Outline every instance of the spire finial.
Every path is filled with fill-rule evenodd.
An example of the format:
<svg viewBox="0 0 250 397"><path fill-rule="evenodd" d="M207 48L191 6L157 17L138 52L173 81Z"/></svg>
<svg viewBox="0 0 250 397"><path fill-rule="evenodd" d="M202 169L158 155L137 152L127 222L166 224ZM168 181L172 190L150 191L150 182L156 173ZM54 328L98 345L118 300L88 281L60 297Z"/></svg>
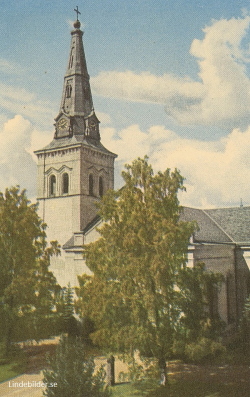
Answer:
<svg viewBox="0 0 250 397"><path fill-rule="evenodd" d="M79 13L81 16L81 12L78 10L78 6L75 7L77 8L73 10L76 12L77 16L77 21L79 21L78 17Z"/></svg>

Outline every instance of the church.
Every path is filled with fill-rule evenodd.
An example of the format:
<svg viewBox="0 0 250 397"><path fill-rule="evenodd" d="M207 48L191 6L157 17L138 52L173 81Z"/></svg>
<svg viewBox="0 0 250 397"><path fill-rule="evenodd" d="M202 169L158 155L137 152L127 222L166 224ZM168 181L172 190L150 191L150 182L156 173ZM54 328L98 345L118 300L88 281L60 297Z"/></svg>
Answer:
<svg viewBox="0 0 250 397"><path fill-rule="evenodd" d="M98 234L96 229L102 222L97 213L96 203L108 189L114 189L114 161L117 156L102 145L98 118L95 113L82 38L83 34L80 22L77 17L71 35L71 42L68 62L63 84L62 97L59 112L55 119L55 128L53 140L45 147L35 152L38 160L38 189L39 215L47 225L47 233L48 241L57 240L62 247L60 256L51 259L51 269L61 286L71 285L72 287L77 285L77 276L84 273L90 274L82 255L82 245L97 240ZM196 221L199 228L190 241L188 256L188 265L192 266L199 262L204 262L207 269L224 274L224 280L213 303L213 312L219 315L229 328L238 323L245 300L250 292L250 207L228 208L204 210L184 207L181 219L188 221Z"/></svg>

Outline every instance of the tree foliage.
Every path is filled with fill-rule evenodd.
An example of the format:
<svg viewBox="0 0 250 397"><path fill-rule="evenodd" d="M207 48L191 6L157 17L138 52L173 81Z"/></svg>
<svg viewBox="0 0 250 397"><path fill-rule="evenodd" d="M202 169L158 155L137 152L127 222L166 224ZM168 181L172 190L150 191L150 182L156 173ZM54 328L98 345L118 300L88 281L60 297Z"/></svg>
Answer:
<svg viewBox="0 0 250 397"><path fill-rule="evenodd" d="M68 283L67 287L62 288L60 296L60 303L59 301L60 310L59 329L61 333L67 333L68 336L70 336L74 337L80 334L80 324L75 317L74 302L74 294L73 290Z"/></svg>
<svg viewBox="0 0 250 397"><path fill-rule="evenodd" d="M132 351L137 348L141 353L158 358L159 362L164 362L169 357L175 334L182 316L180 282L180 271L186 267L187 251L189 240L196 226L192 223L180 221L181 208L177 197L178 191L183 190L183 178L177 170L154 173L146 158L135 160L132 165L128 165L122 175L126 184L120 191L110 191L103 199L100 205L100 214L105 222L100 231L101 238L85 247L85 254L88 267L93 271L94 275L90 277L84 275L80 279L79 300L78 305L82 314L94 318L97 330L92 335L95 342L120 351Z"/></svg>
<svg viewBox="0 0 250 397"><path fill-rule="evenodd" d="M2 332L8 349L12 341L34 338L48 337L52 332L52 321L55 317L55 306L57 293L60 289L53 275L48 269L51 256L59 254L59 248L56 242L52 242L48 247L46 241L45 224L43 224L37 213L37 205L30 203L24 190L20 192L19 187L13 187L0 194L0 291Z"/></svg>
<svg viewBox="0 0 250 397"><path fill-rule="evenodd" d="M99 397L107 397L111 394L105 386L105 373L102 367L95 372L95 365L92 358L87 358L82 341L79 338L73 339L62 338L57 348L55 357L49 359L50 368L44 371L44 381L47 385L44 395L48 397L80 397L84 396Z"/></svg>
<svg viewBox="0 0 250 397"><path fill-rule="evenodd" d="M217 297L219 286L224 280L222 273L216 273L206 270L205 265L206 264L198 262L194 267L184 267L179 274L179 286L181 290L180 305L182 309L183 313L180 323L180 337L183 342L196 342L201 338L207 338L214 339L220 334L224 327L224 323L220 319L217 309L214 304L215 297Z"/></svg>
<svg viewBox="0 0 250 397"><path fill-rule="evenodd" d="M91 334L94 342L107 348L126 353L138 350L142 355L158 359L159 366L164 370L166 361L172 355L174 343L181 339L192 341L202 335L202 329L210 314L207 310L209 286L217 285L218 277L205 273L204 265L187 269L187 255L190 238L197 226L194 222L185 222L180 220L181 210L178 199L178 192L184 190L183 179L178 170L154 173L146 158L133 161L132 165L128 165L122 175L125 182L124 187L118 191L111 191L103 197L100 207L100 214L105 224L99 229L100 239L86 246L84 251L87 265L93 272L93 276L82 275L79 279L80 286L77 292L79 297L77 307L82 316L90 317L95 323L96 330Z"/></svg>

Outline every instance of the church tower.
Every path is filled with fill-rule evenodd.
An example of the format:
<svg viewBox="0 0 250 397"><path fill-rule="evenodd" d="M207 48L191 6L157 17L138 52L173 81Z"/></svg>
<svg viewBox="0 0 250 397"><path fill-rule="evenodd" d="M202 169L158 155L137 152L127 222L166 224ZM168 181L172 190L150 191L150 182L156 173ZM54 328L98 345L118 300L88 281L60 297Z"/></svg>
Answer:
<svg viewBox="0 0 250 397"><path fill-rule="evenodd" d="M114 160L116 155L105 148L100 142L99 121L94 110L89 77L82 40L83 33L78 18L79 11L77 7L77 20L74 24L74 29L71 33L71 44L68 64L64 80L62 96L59 112L55 120L55 128L54 137L51 143L42 149L35 152L38 159L38 199L40 216L47 225L47 233L48 241L57 240L63 248L61 257L54 260L53 269L59 283L66 285L69 281L74 287L76 275L85 272L81 269L82 257L80 248L83 243L83 230L95 217L97 213L96 203L107 190L114 188Z"/></svg>

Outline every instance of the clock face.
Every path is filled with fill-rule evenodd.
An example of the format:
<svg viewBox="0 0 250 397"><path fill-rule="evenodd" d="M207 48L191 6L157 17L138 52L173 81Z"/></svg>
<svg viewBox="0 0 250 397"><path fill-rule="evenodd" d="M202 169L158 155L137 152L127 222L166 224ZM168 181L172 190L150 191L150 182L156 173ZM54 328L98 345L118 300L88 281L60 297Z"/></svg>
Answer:
<svg viewBox="0 0 250 397"><path fill-rule="evenodd" d="M67 119L63 118L59 120L58 125L59 128L63 129L67 128L68 124Z"/></svg>

